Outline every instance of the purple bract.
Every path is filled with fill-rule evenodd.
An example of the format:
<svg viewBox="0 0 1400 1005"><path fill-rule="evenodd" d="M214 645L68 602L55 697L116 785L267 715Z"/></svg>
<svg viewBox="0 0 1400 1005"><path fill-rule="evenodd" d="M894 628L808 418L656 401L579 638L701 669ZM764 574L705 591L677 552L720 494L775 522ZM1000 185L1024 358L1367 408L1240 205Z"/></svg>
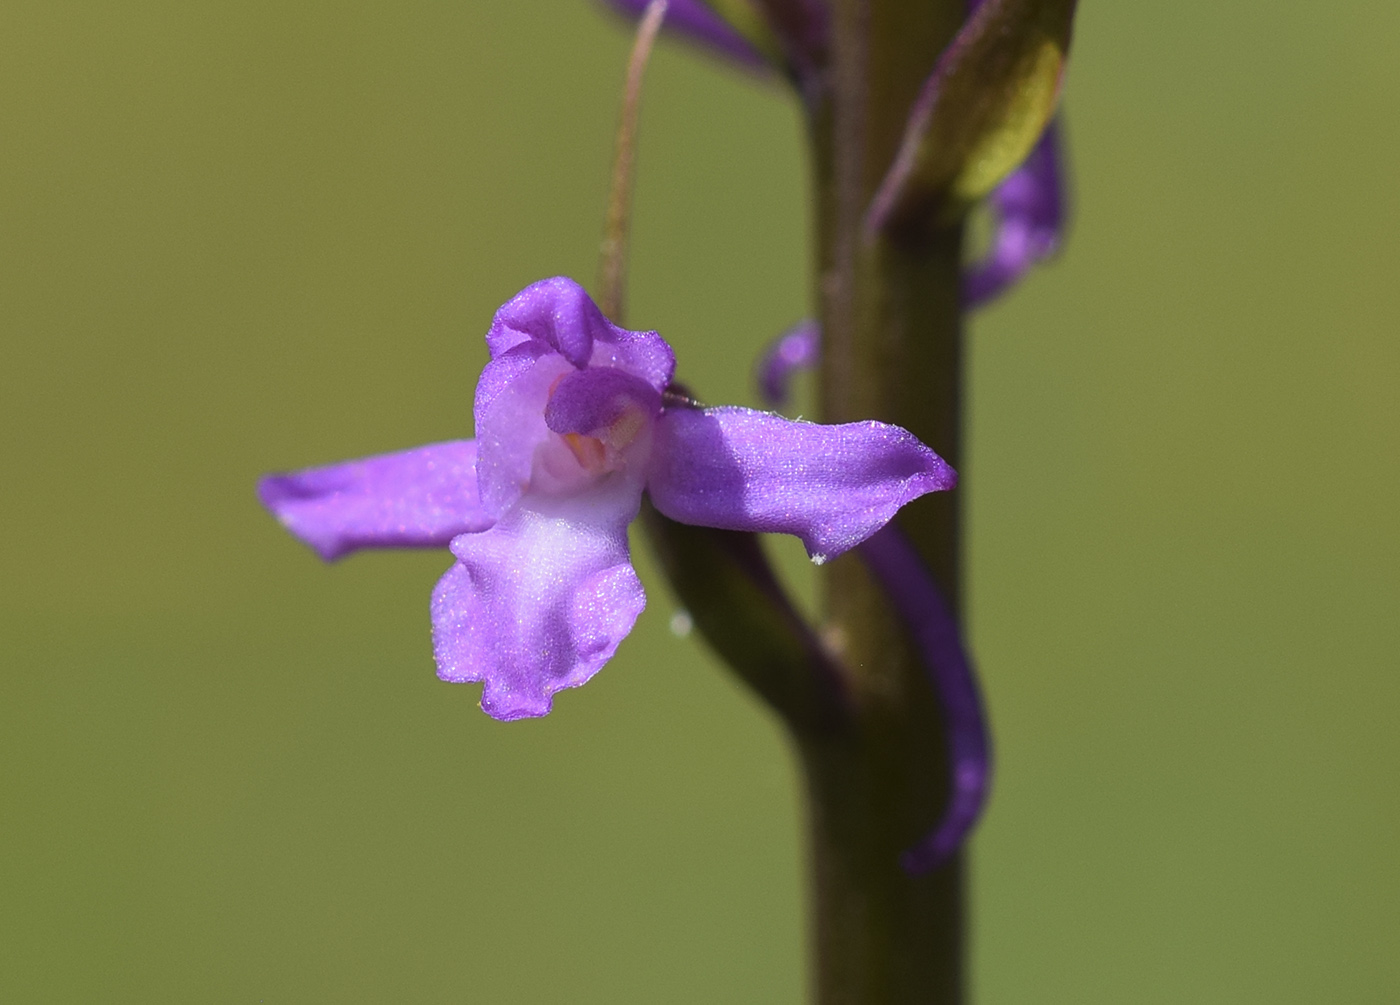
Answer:
<svg viewBox="0 0 1400 1005"><path fill-rule="evenodd" d="M499 310L486 337L491 357L476 387L475 438L263 479L259 498L289 529L329 561L364 547L449 547L457 561L438 583L432 599L434 649L440 678L484 683L482 709L502 721L546 714L555 691L584 683L611 657L645 605L644 592L628 558L627 528L647 490L659 512L681 522L730 530L790 533L799 537L817 563L867 540L914 497L952 487L957 476L943 460L904 429L873 421L822 426L741 408L699 408L665 395L676 365L671 347L655 332L633 332L611 324L577 283L558 277L531 285Z"/></svg>

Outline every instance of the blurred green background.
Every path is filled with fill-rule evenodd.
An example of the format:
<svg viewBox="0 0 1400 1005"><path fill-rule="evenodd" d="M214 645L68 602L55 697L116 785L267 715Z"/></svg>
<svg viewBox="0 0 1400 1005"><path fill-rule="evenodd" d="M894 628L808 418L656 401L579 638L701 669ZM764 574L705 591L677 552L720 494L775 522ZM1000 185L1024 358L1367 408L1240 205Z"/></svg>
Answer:
<svg viewBox="0 0 1400 1005"><path fill-rule="evenodd" d="M551 274L592 278L626 36L586 2L8 2L0 32L0 998L8 1002L799 1002L803 989L801 845L793 766L771 721L699 646L668 631L674 601L643 555L652 604L616 660L544 721L499 725L476 710L477 688L435 681L426 606L445 554L371 554L326 569L255 505L258 474L465 435L491 311L522 285ZM1362 0L1323 4L1084 4L1067 93L1075 214L1066 254L972 324L970 515L971 630L994 716L999 758L994 804L973 845L974 980L978 1002L1393 1002L1400 998L1400 281L1400 8ZM685 377L713 401L753 402L746 365L761 340L808 310L806 185L798 117L784 95L669 45L653 64L643 124L631 318L675 342Z"/></svg>

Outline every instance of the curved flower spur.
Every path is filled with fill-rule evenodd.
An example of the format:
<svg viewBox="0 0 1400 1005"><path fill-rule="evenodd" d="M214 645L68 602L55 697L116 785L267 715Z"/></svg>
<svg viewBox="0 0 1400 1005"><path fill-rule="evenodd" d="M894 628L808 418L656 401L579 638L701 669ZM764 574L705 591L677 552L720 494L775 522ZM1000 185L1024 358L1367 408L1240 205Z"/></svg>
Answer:
<svg viewBox="0 0 1400 1005"><path fill-rule="evenodd" d="M645 594L629 560L627 526L638 514L644 490L661 513L683 523L729 530L794 534L817 563L843 553L875 534L907 501L955 485L954 470L909 432L877 421L823 426L738 407L702 408L667 391L676 365L672 349L657 333L628 331L611 323L578 284L562 276L531 285L499 309L486 337L491 357L478 382L474 412L477 437L262 479L259 497L287 528L329 561L366 547L449 547L457 561L440 580L432 596L433 642L440 678L484 683L481 708L499 720L545 715L557 690L583 684L611 657L645 605Z"/></svg>

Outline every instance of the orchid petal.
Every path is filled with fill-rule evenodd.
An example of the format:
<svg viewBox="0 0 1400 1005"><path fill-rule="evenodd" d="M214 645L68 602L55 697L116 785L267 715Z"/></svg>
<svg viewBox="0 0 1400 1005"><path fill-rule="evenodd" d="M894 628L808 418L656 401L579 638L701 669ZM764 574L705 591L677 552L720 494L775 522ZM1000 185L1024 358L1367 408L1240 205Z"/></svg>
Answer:
<svg viewBox="0 0 1400 1005"><path fill-rule="evenodd" d="M476 472L477 446L472 440L447 442L348 462L262 478L257 489L261 502L293 533L329 561L365 547L442 547L458 534L486 529L493 522L478 498Z"/></svg>
<svg viewBox="0 0 1400 1005"><path fill-rule="evenodd" d="M583 288L571 279L562 276L539 281L527 287L498 309L486 337L492 359L524 342L540 340L578 367L587 365L595 339L602 336L611 325Z"/></svg>
<svg viewBox="0 0 1400 1005"><path fill-rule="evenodd" d="M545 351L541 356L539 345L522 344L487 364L480 383L490 389L488 394L478 393L476 428L478 449L477 476L483 508L495 518L503 516L529 488L537 449L551 437L543 415L553 386L565 376L577 372L561 354Z"/></svg>
<svg viewBox="0 0 1400 1005"><path fill-rule="evenodd" d="M613 654L646 604L643 589L628 559L627 526L639 510L640 490L626 479L615 475L583 497L551 498L530 495L487 531L460 535L450 545L459 562L441 579L432 596L434 646L440 678L453 682L478 681L485 683L480 707L501 721L547 714L555 691L584 684Z"/></svg>
<svg viewBox="0 0 1400 1005"><path fill-rule="evenodd" d="M528 342L542 343L580 369L590 366L617 366L628 370L650 383L658 392L664 389L674 373L675 357L669 345L656 332L634 332L611 324L579 284L568 277L555 277L532 284L499 309L485 338L493 360Z"/></svg>
<svg viewBox="0 0 1400 1005"><path fill-rule="evenodd" d="M957 475L941 458L905 429L874 421L836 425L817 425L741 408L687 409L668 409L658 422L647 486L658 511L680 522L733 530L789 533L798 536L818 564L859 544L886 523L902 506L925 493L952 488Z"/></svg>
<svg viewBox="0 0 1400 1005"><path fill-rule="evenodd" d="M737 62L747 68L758 70L768 69L767 61L738 32L701 0L671 0L664 24L665 29ZM609 5L620 13L634 20L646 9L649 0L605 0Z"/></svg>
<svg viewBox="0 0 1400 1005"><path fill-rule="evenodd" d="M473 408L474 422L478 431L497 396L511 386L515 380L531 369L540 358L549 355L557 355L543 342L529 341L520 344L489 361L484 368L477 384Z"/></svg>
<svg viewBox="0 0 1400 1005"><path fill-rule="evenodd" d="M625 370L645 381L660 394L671 383L676 367L674 352L666 341L654 331L637 332L613 326L612 337L596 341L588 366L593 367L613 367Z"/></svg>

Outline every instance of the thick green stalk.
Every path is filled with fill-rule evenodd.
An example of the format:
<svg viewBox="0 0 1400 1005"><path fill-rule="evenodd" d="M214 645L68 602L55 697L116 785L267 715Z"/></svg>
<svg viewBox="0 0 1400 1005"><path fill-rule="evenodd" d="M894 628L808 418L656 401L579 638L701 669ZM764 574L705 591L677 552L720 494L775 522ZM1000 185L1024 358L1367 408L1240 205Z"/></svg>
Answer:
<svg viewBox="0 0 1400 1005"><path fill-rule="evenodd" d="M815 942L813 984L819 1005L893 1005L960 1002L963 996L965 939L962 864L957 860L927 876L911 877L900 868L899 855L932 828L947 798L945 742L939 708L923 670L882 594L853 554L833 562L825 581L828 636L846 668L855 721L839 733L799 734L810 812ZM910 104L937 56L963 19L963 0L833 0L831 75L811 120L818 221L818 290L824 334L820 397L823 421L836 422L876 418L908 428L956 466L961 459L962 351L959 285L962 233L957 225L893 239L864 234L863 215L898 146ZM960 594L958 493L941 493L909 505L898 519L955 605Z"/></svg>

